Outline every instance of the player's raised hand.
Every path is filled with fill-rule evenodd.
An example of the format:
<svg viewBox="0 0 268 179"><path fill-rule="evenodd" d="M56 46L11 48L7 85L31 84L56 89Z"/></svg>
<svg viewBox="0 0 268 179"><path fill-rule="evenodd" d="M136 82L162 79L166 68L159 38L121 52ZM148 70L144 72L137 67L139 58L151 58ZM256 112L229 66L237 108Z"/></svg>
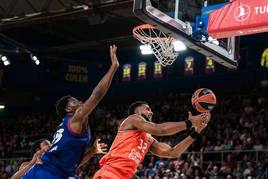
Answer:
<svg viewBox="0 0 268 179"><path fill-rule="evenodd" d="M112 65L113 66L116 68L120 67L119 66L119 64L116 53L117 49L117 46L115 45L111 45L110 48L110 54Z"/></svg>
<svg viewBox="0 0 268 179"><path fill-rule="evenodd" d="M188 112L188 118L192 123L192 127L196 128L194 129L201 128L205 128L210 120L211 118L211 114L209 113L204 113L194 116L193 116L191 112Z"/></svg>
<svg viewBox="0 0 268 179"><path fill-rule="evenodd" d="M103 143L100 143L100 139L96 139L93 146L94 146L95 150L95 154L106 154L107 152L107 144Z"/></svg>

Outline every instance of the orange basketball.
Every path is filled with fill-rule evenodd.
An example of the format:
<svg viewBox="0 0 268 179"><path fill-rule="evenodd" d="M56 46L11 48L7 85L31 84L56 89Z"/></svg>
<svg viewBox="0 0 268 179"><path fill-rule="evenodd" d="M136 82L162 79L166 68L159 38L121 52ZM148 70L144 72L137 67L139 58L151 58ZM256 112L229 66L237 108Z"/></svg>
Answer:
<svg viewBox="0 0 268 179"><path fill-rule="evenodd" d="M201 89L196 90L193 95L191 101L192 99L192 104L195 109L199 112L208 112L212 110L215 107L216 103L216 97L214 93L210 90L205 88L201 88Z"/></svg>

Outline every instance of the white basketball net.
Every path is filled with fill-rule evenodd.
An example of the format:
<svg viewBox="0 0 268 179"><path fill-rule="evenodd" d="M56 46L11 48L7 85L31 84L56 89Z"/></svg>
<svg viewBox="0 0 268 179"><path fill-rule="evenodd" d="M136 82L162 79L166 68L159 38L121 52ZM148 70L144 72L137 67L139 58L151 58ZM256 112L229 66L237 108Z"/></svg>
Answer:
<svg viewBox="0 0 268 179"><path fill-rule="evenodd" d="M175 39L171 37L159 30L154 27L149 25L144 25L147 27L143 28L134 28L133 30L133 34L134 38L138 39L139 41L145 45L150 46L153 52L153 53L162 66L172 65L173 63L176 59L179 54L174 52L172 43Z"/></svg>

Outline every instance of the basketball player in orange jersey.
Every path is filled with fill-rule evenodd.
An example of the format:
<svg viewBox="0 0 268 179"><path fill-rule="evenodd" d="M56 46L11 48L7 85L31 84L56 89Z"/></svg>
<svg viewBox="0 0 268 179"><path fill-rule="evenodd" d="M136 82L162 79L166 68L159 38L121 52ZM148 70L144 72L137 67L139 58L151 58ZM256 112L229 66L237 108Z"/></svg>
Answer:
<svg viewBox="0 0 268 179"><path fill-rule="evenodd" d="M181 122L168 122L160 124L156 124L151 122L153 114L149 106L146 102L139 101L130 105L128 112L129 116L121 123L116 137L109 151L99 162L101 169L95 173L94 179L129 179L134 173L138 165L143 161L145 154L149 151L160 157L175 158L179 157L193 142L197 136L199 136L201 131L205 128L211 117L210 113L203 113L194 117L189 111L189 120ZM183 130L190 129L193 127L195 129L190 134L190 135L174 147L169 146L168 144L159 142L150 135L161 136L173 135Z"/></svg>

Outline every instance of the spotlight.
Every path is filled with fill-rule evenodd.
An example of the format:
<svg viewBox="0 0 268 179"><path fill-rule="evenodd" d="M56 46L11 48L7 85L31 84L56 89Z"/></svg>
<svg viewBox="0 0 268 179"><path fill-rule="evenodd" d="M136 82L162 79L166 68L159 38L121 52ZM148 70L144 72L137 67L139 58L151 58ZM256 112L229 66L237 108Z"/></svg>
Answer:
<svg viewBox="0 0 268 179"><path fill-rule="evenodd" d="M144 55L153 54L153 51L150 45L140 45L140 49L142 54Z"/></svg>
<svg viewBox="0 0 268 179"><path fill-rule="evenodd" d="M5 105L0 105L0 109L5 109Z"/></svg>
<svg viewBox="0 0 268 179"><path fill-rule="evenodd" d="M30 58L33 60L36 65L39 65L40 63L39 59L37 58L38 57L32 54L30 54Z"/></svg>
<svg viewBox="0 0 268 179"><path fill-rule="evenodd" d="M3 55L2 57L1 55L1 59L4 65L6 66L10 65L10 62L7 57Z"/></svg>
<svg viewBox="0 0 268 179"><path fill-rule="evenodd" d="M35 61L39 59L35 56L33 56L32 59L33 60Z"/></svg>
<svg viewBox="0 0 268 179"><path fill-rule="evenodd" d="M8 60L6 56L2 56L1 59L3 62Z"/></svg>
<svg viewBox="0 0 268 179"><path fill-rule="evenodd" d="M3 62L5 66L6 66L10 65L10 61L7 60Z"/></svg>
<svg viewBox="0 0 268 179"><path fill-rule="evenodd" d="M39 60L35 60L35 64L38 65L40 64L40 61Z"/></svg>

